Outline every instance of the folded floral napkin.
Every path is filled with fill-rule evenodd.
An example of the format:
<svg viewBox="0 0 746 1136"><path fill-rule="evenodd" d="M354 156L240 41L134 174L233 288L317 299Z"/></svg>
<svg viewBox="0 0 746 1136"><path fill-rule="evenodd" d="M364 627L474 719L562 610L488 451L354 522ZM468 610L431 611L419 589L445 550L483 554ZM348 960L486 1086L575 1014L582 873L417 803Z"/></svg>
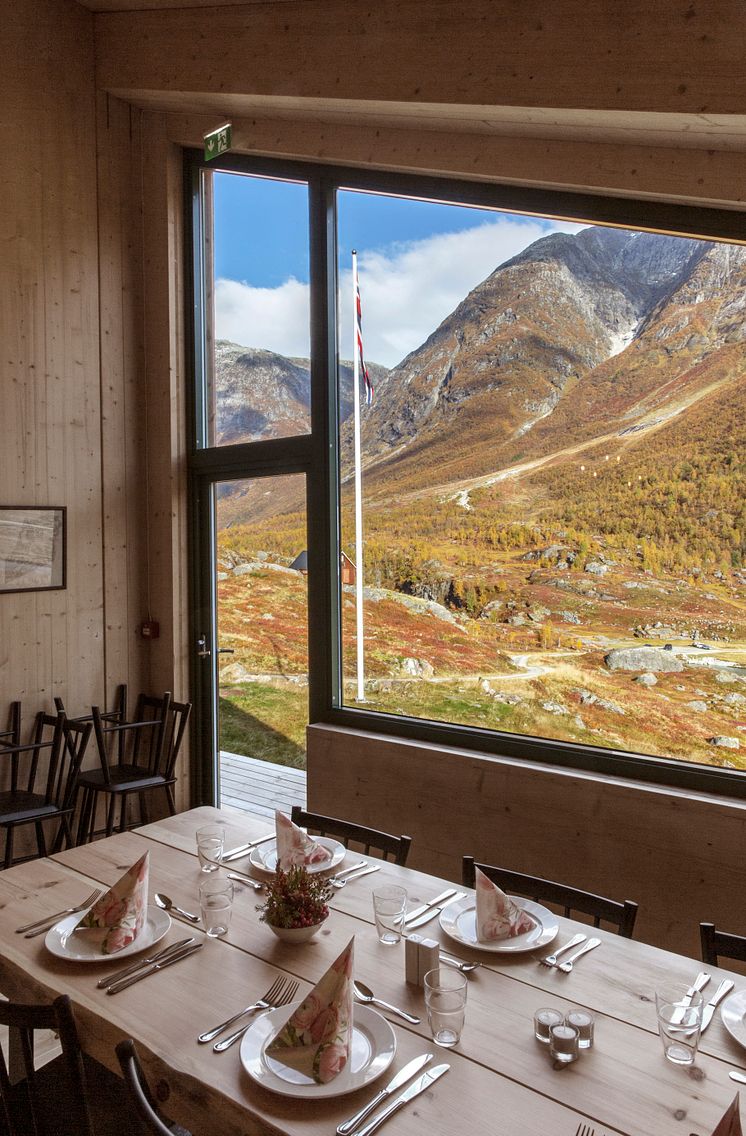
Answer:
<svg viewBox="0 0 746 1136"><path fill-rule="evenodd" d="M478 941L491 941L515 937L531 930L536 926L536 921L520 907L484 874L480 869L476 867L476 931Z"/></svg>
<svg viewBox="0 0 746 1136"><path fill-rule="evenodd" d="M278 866L284 870L294 866L321 864L332 859L332 852L310 837L284 814L276 810L276 845Z"/></svg>
<svg viewBox="0 0 746 1136"><path fill-rule="evenodd" d="M117 953L136 939L145 925L147 912L149 865L149 852L146 852L79 921L75 928L76 934L82 934L99 945L102 954L107 955Z"/></svg>
<svg viewBox="0 0 746 1136"><path fill-rule="evenodd" d="M721 1119L711 1136L742 1136L742 1128L740 1118L740 1094L737 1093L733 1101Z"/></svg>
<svg viewBox="0 0 746 1136"><path fill-rule="evenodd" d="M305 1074L319 1084L328 1083L344 1069L350 1057L353 1030L352 1017L353 994L352 985L354 937L267 1047L266 1054L285 1065Z"/></svg>

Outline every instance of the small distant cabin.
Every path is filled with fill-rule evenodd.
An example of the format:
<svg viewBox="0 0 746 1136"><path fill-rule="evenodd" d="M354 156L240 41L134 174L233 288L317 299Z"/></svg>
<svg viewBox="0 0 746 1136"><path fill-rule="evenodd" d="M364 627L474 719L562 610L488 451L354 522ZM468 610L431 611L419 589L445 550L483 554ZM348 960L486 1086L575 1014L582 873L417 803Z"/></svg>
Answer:
<svg viewBox="0 0 746 1136"><path fill-rule="evenodd" d="M355 585L356 581L356 570L355 565L349 557L343 552L340 553L341 581L342 585Z"/></svg>
<svg viewBox="0 0 746 1136"><path fill-rule="evenodd" d="M340 553L340 561L341 581L343 585L355 585L356 581L356 569L354 564L350 558L343 552ZM289 567L304 574L308 574L308 565L307 550L303 550L295 559Z"/></svg>
<svg viewBox="0 0 746 1136"><path fill-rule="evenodd" d="M294 560L289 567L304 574L308 574L308 565L307 550L303 550Z"/></svg>

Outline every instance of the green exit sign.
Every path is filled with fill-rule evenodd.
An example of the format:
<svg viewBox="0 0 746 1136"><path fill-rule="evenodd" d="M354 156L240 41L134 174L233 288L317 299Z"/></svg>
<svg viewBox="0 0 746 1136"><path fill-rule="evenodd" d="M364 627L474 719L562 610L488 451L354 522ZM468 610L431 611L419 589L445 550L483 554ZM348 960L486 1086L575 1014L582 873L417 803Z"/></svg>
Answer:
<svg viewBox="0 0 746 1136"><path fill-rule="evenodd" d="M231 124L226 124L209 133L204 136L204 152L205 160L209 160L223 154L231 148L231 135L232 131Z"/></svg>

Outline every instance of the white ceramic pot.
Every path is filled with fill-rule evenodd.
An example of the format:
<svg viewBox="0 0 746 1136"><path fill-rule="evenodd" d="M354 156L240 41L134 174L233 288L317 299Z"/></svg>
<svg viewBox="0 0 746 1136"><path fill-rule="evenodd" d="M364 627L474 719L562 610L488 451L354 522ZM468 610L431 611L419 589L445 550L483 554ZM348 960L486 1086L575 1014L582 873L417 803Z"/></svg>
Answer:
<svg viewBox="0 0 746 1136"><path fill-rule="evenodd" d="M284 928L275 926L271 924L266 924L270 929L280 940L292 943L302 943L310 940L323 925L323 920L322 922L309 926L293 928Z"/></svg>

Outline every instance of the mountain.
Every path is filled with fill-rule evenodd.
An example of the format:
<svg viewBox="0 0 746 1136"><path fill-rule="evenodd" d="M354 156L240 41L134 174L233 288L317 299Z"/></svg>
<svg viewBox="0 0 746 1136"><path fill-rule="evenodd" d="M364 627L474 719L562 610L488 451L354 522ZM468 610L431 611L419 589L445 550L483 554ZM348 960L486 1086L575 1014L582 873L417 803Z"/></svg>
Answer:
<svg viewBox="0 0 746 1136"><path fill-rule="evenodd" d="M267 350L246 347L224 340L217 340L215 351L216 443L222 445L284 437L308 433L310 429L310 363L308 359L288 358ZM343 361L340 365L340 416L343 423L352 412L353 382L352 363ZM369 364L369 370L374 384L381 382L388 370L376 364Z"/></svg>
<svg viewBox="0 0 746 1136"><path fill-rule="evenodd" d="M567 441L589 437L657 406L663 391L670 400L677 384L683 391L713 380L712 353L723 352L724 366L741 354L745 287L746 249L681 238L593 227L574 235L557 234L541 239L494 271L461 302L419 349L407 356L379 385L376 403L364 418L363 447L371 490L385 481L390 489L431 484L434 466L443 482L476 476Z"/></svg>

